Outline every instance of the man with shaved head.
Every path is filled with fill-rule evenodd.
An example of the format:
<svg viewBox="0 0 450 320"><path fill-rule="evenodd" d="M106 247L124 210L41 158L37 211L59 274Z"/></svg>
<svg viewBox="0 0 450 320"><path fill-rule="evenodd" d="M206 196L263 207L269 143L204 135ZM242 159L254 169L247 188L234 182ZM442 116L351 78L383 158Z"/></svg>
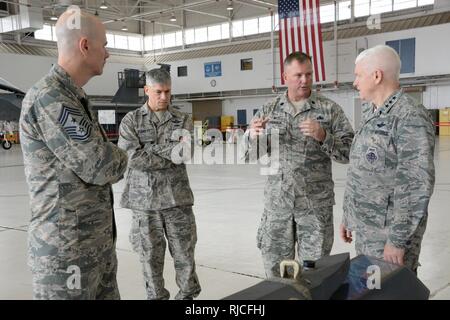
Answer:
<svg viewBox="0 0 450 320"><path fill-rule="evenodd" d="M367 102L363 107L363 118L361 126L355 135L350 153L350 162L344 199L344 215L340 230L340 236L346 242L351 242L353 238L352 231L356 232L355 246L357 254L363 254L384 260L388 262L406 266L417 274L418 262L421 244L428 218L428 205L434 188L435 176L433 159L434 155L435 135L432 121L425 107L404 92L399 85L399 77L401 66L400 58L394 49L383 44L364 51L357 58L355 64L355 77L354 86L359 92L361 99Z"/></svg>
<svg viewBox="0 0 450 320"><path fill-rule="evenodd" d="M92 15L69 8L59 19L56 25L56 32L58 40L58 60L49 73L31 88L24 99L20 119L20 132L26 178L30 193L31 219L28 232L29 262L33 277L33 299L120 299L116 280L117 264L115 248L116 233L113 208L113 195L111 185L121 179L127 165L127 154L110 142L92 110L87 97L82 88L92 77L101 74L107 58L105 28L99 19Z"/></svg>

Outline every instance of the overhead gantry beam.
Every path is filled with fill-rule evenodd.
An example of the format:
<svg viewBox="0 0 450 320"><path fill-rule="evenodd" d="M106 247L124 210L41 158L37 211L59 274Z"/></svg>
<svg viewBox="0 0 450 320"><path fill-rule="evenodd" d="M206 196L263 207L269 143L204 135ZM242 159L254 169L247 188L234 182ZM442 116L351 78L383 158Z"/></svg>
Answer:
<svg viewBox="0 0 450 320"><path fill-rule="evenodd" d="M255 0L244 1L242 0L234 0L232 1L243 5L249 6L260 9L265 10L275 10L279 7L277 5L263 1Z"/></svg>
<svg viewBox="0 0 450 320"><path fill-rule="evenodd" d="M211 13L201 11L190 9L184 9L184 11L190 12L198 14L210 16L219 18L227 20L230 18L228 16L224 16Z"/></svg>
<svg viewBox="0 0 450 320"><path fill-rule="evenodd" d="M203 0L197 2L186 4L181 5L163 9L161 10L146 12L129 16L126 16L112 20L108 20L104 22L105 24L110 23L121 20L123 21L126 20L134 20L138 18L140 18L157 15L157 16L162 14L171 12L175 11L188 9L193 7L200 6L216 2L216 0Z"/></svg>

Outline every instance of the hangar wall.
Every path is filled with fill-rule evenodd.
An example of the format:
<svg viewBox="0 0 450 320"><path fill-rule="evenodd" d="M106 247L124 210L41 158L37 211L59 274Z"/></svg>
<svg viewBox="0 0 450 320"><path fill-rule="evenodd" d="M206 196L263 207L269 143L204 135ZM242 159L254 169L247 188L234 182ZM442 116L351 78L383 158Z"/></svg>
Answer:
<svg viewBox="0 0 450 320"><path fill-rule="evenodd" d="M54 57L47 57L31 55L13 54L0 53L0 76L22 90L26 91L49 71L51 67L58 60ZM114 95L118 88L117 73L127 68L142 69L142 65L134 65L111 62L107 62L102 75L93 78L84 88L87 94L92 95Z"/></svg>
<svg viewBox="0 0 450 320"><path fill-rule="evenodd" d="M212 58L202 58L180 61L167 62L172 65L172 74L175 94L253 89L260 88L268 88L272 86L272 56L270 49L243 53L225 55ZM370 47L385 43L385 41L412 38L416 38L415 73L401 74L401 78L450 74L450 65L448 57L450 50L450 41L436 41L432 39L447 39L450 32L450 23L428 27L371 35L364 38L354 38L339 40L339 82L353 82L353 72L354 62L358 48L365 47L366 43ZM237 117L237 110L246 110L248 122L250 120L254 109L260 106L271 98L254 97L256 98L236 98L223 100L222 114ZM428 85L423 93L423 104L430 109L438 109L450 106L450 85ZM351 90L338 90L336 91L324 91L323 94L339 103L348 117L352 120L353 114L355 93ZM335 78L335 49L333 41L326 41L324 45L324 51L327 76L327 82L332 82ZM204 78L203 63L222 61L222 77ZM240 71L240 59L253 58L253 71ZM275 55L276 86L280 86L279 61L278 49L276 50ZM188 72L188 77L177 77L176 73L179 66L187 66ZM210 83L213 78L216 82L216 86L212 87Z"/></svg>
<svg viewBox="0 0 450 320"><path fill-rule="evenodd" d="M225 55L167 62L172 65L173 93L175 94L268 88L272 87L272 53L270 49ZM358 48L365 47L366 43L371 47L389 40L396 40L416 37L415 73L403 74L402 77L424 76L450 74L450 65L448 57L450 50L450 42L445 40L450 32L450 24L443 24L433 26L407 30L371 35L364 37L339 40L339 82L353 81L353 66ZM25 91L47 72L56 59L52 57L0 53L0 77L4 78ZM92 79L85 87L87 93L93 95L114 95L118 87L116 73L126 68L144 69L144 65L135 65L112 62L108 62L105 67L103 75ZM237 110L246 109L248 122L253 114L253 109L257 108L267 101L270 97L224 99L222 103L222 114L237 116ZM427 86L423 94L423 102L426 107L436 109L450 106L450 84ZM354 98L354 92L350 90L339 90L322 92L327 96L337 101L343 108L348 117L353 118ZM327 82L332 82L335 78L335 50L333 41L326 41L324 46ZM204 77L204 62L222 61L222 76L210 78ZM240 59L253 58L253 70L241 71L240 66ZM273 55L276 61L275 70L276 85L280 86L279 63L278 49ZM187 66L188 72L187 77L177 77L177 70L178 66ZM179 102L183 110L192 111L192 104L186 102ZM216 82L214 87L210 84L213 78ZM436 38L444 41L435 41Z"/></svg>
<svg viewBox="0 0 450 320"><path fill-rule="evenodd" d="M198 92L209 92L231 90L265 88L272 87L272 55L270 49L264 50L195 59L167 62L172 66L174 82L174 93L179 94ZM339 40L339 64L338 77L340 82L353 81L353 73L354 61L357 55L357 49L366 47L366 39L369 47L385 43L385 41L416 38L415 73L402 74L401 77L424 76L450 74L450 65L448 57L450 50L450 41L446 41L450 32L450 24L443 24L428 27L384 33L362 37ZM333 41L325 41L324 46L324 54L327 82L333 82L335 78L335 47ZM205 78L203 72L204 63L222 61L222 77ZM240 71L240 59L253 58L253 71ZM274 54L276 63L275 70L276 85L280 86L279 59L278 48ZM178 77L176 73L178 66L187 66L188 73L187 77ZM216 79L216 86L212 87L210 83L212 79ZM444 40L435 42L436 38Z"/></svg>

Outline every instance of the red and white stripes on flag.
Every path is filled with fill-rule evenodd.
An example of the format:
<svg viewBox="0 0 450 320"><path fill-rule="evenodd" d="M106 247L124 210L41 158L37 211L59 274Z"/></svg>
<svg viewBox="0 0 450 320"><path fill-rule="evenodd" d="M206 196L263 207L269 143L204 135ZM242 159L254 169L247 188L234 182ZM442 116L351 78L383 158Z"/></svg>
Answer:
<svg viewBox="0 0 450 320"><path fill-rule="evenodd" d="M303 52L311 56L314 70L314 80L317 82L325 81L325 70L323 52L322 37L320 19L320 9L319 0L278 0L279 24L279 39L280 57L281 75L283 75L284 69L283 62L290 53L298 51ZM281 83L284 84L283 76L281 76Z"/></svg>

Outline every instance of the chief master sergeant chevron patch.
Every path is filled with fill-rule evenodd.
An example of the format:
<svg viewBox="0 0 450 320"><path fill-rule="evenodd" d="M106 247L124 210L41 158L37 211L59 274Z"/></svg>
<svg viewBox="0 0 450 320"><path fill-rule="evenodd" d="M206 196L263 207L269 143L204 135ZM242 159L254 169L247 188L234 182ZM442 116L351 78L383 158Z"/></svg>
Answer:
<svg viewBox="0 0 450 320"><path fill-rule="evenodd" d="M70 138L82 142L87 140L90 135L92 128L92 124L82 112L76 109L65 106L62 107L61 113L58 120Z"/></svg>

